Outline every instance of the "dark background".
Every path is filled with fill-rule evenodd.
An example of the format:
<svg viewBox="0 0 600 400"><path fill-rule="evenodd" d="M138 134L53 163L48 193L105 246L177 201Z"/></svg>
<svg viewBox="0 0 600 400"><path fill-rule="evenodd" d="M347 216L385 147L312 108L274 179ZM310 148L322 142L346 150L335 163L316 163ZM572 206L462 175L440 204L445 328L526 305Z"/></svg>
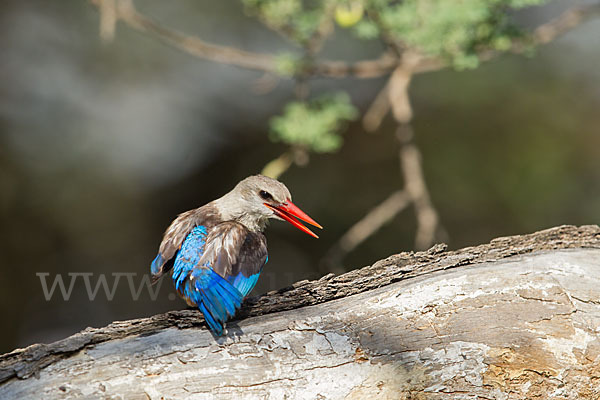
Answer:
<svg viewBox="0 0 600 400"><path fill-rule="evenodd" d="M252 90L259 73L199 60L119 24L115 41L105 45L98 38L98 14L96 8L81 0L42 1L4 0L0 6L0 222L1 263L0 268L1 353L33 343L57 340L88 326L102 326L114 320L138 318L186 306L172 297L172 284L166 279L155 302L144 290L135 302L123 277L111 302L101 293L91 302L82 280L76 281L69 301L64 301L58 291L46 302L37 273L49 272L49 285L58 273L69 283L69 272L93 272L92 285L103 272L112 285L112 273L137 272L136 286L147 272L166 226L179 213L219 197L242 178L260 171L265 163L283 153L285 146L268 142L268 119L293 97L291 81L282 81L274 91L262 96ZM496 236L525 233L561 224L591 224L600 221L600 51L598 47L600 20L594 20L542 48L531 58L506 55L469 72L443 71L418 76L411 88L417 142L423 154L426 177L451 248L484 243ZM326 227L317 241L283 223L274 222L268 230L270 261L253 294L276 289L302 279L314 279L328 272L319 261L345 230L402 184L391 121L374 134L365 134L358 121L350 125L340 153L312 156L307 168L294 167L281 177L293 193L295 203ZM168 25L206 40L261 52L280 51L289 45L245 14L238 2L138 0L137 8ZM415 219L409 208L344 259L345 269L354 269L413 247ZM359 42L340 29L322 52L330 59L361 59L377 55L381 49L372 43ZM363 112L385 81L380 79L345 81L317 80L312 83L313 93L336 87L348 90L354 102ZM537 25L575 2L558 0L545 7L526 10L517 15L523 24Z"/></svg>

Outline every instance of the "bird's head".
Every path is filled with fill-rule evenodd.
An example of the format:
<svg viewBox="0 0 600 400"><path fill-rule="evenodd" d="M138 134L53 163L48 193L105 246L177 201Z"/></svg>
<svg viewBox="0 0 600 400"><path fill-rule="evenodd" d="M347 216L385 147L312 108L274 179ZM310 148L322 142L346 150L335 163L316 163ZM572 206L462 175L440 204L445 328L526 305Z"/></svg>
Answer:
<svg viewBox="0 0 600 400"><path fill-rule="evenodd" d="M298 221L300 220L319 228L323 227L292 203L290 192L284 184L274 179L261 175L254 175L240 181L232 191L217 201L217 205L221 213L225 218L235 220L243 224L251 230L262 230L266 224L267 220L271 218L287 221L304 232L314 237L319 237Z"/></svg>

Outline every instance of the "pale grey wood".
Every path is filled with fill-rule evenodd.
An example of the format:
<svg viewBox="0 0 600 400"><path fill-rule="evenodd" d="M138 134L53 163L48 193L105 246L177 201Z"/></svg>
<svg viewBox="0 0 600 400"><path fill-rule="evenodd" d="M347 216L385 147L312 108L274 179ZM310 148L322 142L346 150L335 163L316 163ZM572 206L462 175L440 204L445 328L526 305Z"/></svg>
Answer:
<svg viewBox="0 0 600 400"><path fill-rule="evenodd" d="M228 336L216 340L207 332L193 311L166 314L148 319L121 322L102 329L90 330L56 343L16 351L0 357L0 398L116 398L137 399L183 398L360 399L369 398L410 399L525 399L600 399L600 228L594 227L560 227L530 235L499 239L490 244L443 254L439 248L425 253L397 255L353 273L308 283L257 299L245 312L253 316L228 325ZM314 304L262 315L260 304L279 296L301 296L302 289ZM385 282L380 288L374 287L373 274ZM346 289L343 282L360 290ZM347 292L341 297L330 293ZM402 280L405 272L413 276Z"/></svg>

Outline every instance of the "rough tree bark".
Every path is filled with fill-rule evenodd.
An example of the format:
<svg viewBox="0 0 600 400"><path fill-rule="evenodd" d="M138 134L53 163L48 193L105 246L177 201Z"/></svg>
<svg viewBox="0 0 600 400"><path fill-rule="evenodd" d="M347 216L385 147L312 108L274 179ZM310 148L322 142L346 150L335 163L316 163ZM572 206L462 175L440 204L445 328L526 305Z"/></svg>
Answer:
<svg viewBox="0 0 600 400"><path fill-rule="evenodd" d="M235 322L228 324L227 337L215 338L208 333L198 312L190 310L171 312L145 319L117 322L101 329L88 329L56 343L35 345L0 356L0 398L121 398L132 399L209 398L406 399L599 399L600 395L600 230L599 226L563 226L527 235L495 239L489 244L448 252L440 244L425 252L397 254L367 267L338 276L328 275L317 281L306 281L250 300Z"/></svg>

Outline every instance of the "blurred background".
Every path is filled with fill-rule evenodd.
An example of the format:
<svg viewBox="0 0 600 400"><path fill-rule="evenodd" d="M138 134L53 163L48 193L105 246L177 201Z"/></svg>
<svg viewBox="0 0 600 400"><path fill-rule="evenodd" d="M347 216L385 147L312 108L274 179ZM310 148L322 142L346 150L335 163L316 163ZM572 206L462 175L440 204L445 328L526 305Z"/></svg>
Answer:
<svg viewBox="0 0 600 400"><path fill-rule="evenodd" d="M112 285L114 273L136 273L136 286L148 271L166 227L176 215L221 196L243 178L257 172L288 149L287 143L273 141L271 117L282 114L286 103L295 99L293 80L281 79L269 90L256 91L263 73L195 58L148 35L118 23L114 41L99 40L99 9L88 1L3 0L0 7L0 240L2 253L0 273L1 353L34 343L58 340L84 328L186 307L174 296L171 282L165 279L155 300L144 290L135 302L123 278L111 302L102 292L91 302L82 279L75 283L68 302L56 293L46 301L38 273L46 273L49 287L58 273L70 284L69 272L92 273L93 286L102 272ZM527 233L562 224L598 224L600 215L600 19L593 18L528 56L505 54L471 69L448 68L415 76L410 89L415 140L422 154L425 178L444 233L441 237L452 249L484 243L497 236ZM343 126L343 144L335 152L312 153L306 166L292 165L280 178L294 194L294 202L325 227L317 241L281 222L273 222L267 231L270 261L253 294L260 294L305 279L316 279L332 270L322 260L338 239L370 210L402 185L394 120L388 117L375 133L365 133L359 118ZM212 42L266 54L295 48L248 13L240 2L137 0L138 10L168 26ZM414 212L408 207L346 256L334 272L358 268L398 252L414 250L416 222ZM346 91L360 116L369 106L388 78L311 79L310 95L333 89ZM359 40L347 29L336 26L320 52L328 59L358 60L378 57L383 45L374 40ZM592 1L554 1L540 7L528 7L512 13L522 27L536 26L560 14L567 7Z"/></svg>

